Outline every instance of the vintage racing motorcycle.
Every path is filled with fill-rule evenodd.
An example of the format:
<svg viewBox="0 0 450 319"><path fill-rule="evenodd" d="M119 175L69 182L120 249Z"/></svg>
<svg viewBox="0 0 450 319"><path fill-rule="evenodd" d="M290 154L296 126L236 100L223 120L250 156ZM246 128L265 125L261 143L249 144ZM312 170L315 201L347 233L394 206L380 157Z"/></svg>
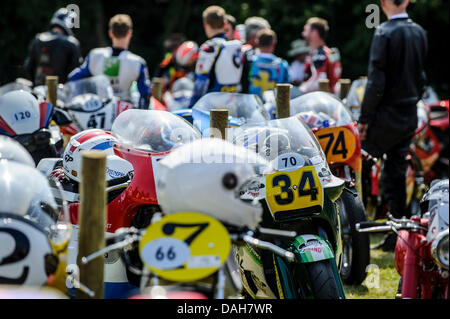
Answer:
<svg viewBox="0 0 450 319"><path fill-rule="evenodd" d="M366 221L365 209L360 196L362 195L361 181L362 163L361 146L355 122L352 121L351 116L340 100L331 94L323 92L312 92L291 100L291 115L300 116L313 131L325 154L333 175L337 176L346 181L347 186L338 201L343 240L343 262L340 275L346 284L361 284L366 276L366 269L370 260L370 243L368 234L358 233L355 228L355 224Z"/></svg>
<svg viewBox="0 0 450 319"><path fill-rule="evenodd" d="M242 287L232 252L232 244L239 245L246 243L274 253L290 261L294 261L294 255L272 243L281 240L294 240L295 232L263 229L259 227L263 208L257 200L249 202L240 196L262 173L272 171L270 164L252 152L218 139L197 141L177 149L160 162L160 172L157 179L157 193L165 216L155 215L150 226L140 229L135 228L119 229L109 241L110 246L83 259L84 264L108 251L119 250L129 269L141 276L140 285L141 294L132 298L161 298L194 299L213 298L220 299L237 297ZM134 249L138 249L141 262L140 267L136 267L129 255ZM182 181L190 180L190 187L184 187Z"/></svg>
<svg viewBox="0 0 450 319"><path fill-rule="evenodd" d="M261 226L275 229L293 231L297 233L296 239L280 246L295 254L295 263L288 263L284 259L250 245L238 247L236 255L246 295L253 298L299 298L336 299L345 297L339 272L342 262L342 243L338 201L345 186L344 180L334 177L329 168L324 153L308 126L298 116L285 119L278 120L232 129L228 136L233 143L255 151L261 156L271 162L276 172L264 176L240 195L246 199L263 199L266 205Z"/></svg>
<svg viewBox="0 0 450 319"><path fill-rule="evenodd" d="M0 97L0 135L5 135L11 137L24 146L33 158L36 164L43 158L56 157L60 157L63 150L63 138L57 125L50 124L55 113L54 107L51 103L43 102L39 103L35 96L27 91L21 90L15 91L9 91Z"/></svg>
<svg viewBox="0 0 450 319"><path fill-rule="evenodd" d="M401 277L397 297L407 299L449 299L449 197L449 179L441 181L437 180L432 183L430 190L426 193L421 202L421 213L409 219L396 219L389 215L389 221L382 223L368 222L357 225L360 232L374 233L379 232L395 232L398 236L395 251L395 264L397 271Z"/></svg>

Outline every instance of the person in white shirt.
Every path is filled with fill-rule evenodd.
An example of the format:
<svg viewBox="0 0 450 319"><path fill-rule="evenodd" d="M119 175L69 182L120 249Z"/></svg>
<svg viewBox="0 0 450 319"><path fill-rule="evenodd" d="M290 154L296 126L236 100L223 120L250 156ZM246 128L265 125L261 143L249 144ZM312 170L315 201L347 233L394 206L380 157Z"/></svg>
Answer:
<svg viewBox="0 0 450 319"><path fill-rule="evenodd" d="M306 59L310 52L309 48L304 41L299 39L292 42L291 45L291 49L288 53L288 57L296 59L290 64L288 71L289 75L289 82L298 87L303 81L305 77L305 63Z"/></svg>

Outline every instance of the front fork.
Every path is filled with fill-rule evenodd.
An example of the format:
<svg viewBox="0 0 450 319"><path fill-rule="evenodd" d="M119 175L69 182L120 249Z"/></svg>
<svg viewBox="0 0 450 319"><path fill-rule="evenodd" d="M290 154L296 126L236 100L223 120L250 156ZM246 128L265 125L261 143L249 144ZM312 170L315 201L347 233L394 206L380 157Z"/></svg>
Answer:
<svg viewBox="0 0 450 319"><path fill-rule="evenodd" d="M326 240L316 235L304 235L296 237L297 238L292 246L292 250L296 257L296 261L290 271L288 264L281 258L276 255L274 259L278 286L278 294L284 298L294 298L313 299L314 295L311 288L310 279L305 264L310 263L319 262L325 260L329 262L333 271L334 279L339 290L340 298L345 299L345 294L342 281L337 267L337 263L330 243ZM317 251L322 251L318 254L303 250L302 245L313 239L314 236L318 241Z"/></svg>
<svg viewBox="0 0 450 319"><path fill-rule="evenodd" d="M416 232L409 232L407 242L408 242L404 265L402 283L402 298L407 299L417 299L417 291L420 271L419 267L420 263L420 248L424 246L427 242L426 237ZM422 294L422 298L427 297L427 288ZM399 241L403 239L398 238ZM426 294L424 297L423 293Z"/></svg>

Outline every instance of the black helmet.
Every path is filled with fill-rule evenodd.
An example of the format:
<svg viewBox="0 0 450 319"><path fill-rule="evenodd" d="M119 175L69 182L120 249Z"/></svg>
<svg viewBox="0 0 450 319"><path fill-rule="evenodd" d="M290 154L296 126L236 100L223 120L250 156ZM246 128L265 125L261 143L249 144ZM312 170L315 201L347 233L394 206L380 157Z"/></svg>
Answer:
<svg viewBox="0 0 450 319"><path fill-rule="evenodd" d="M74 11L70 11L65 8L59 8L54 14L52 18L50 23L50 27L57 26L58 26L64 30L67 35L73 35L71 27L72 28L74 20L77 16L77 15Z"/></svg>

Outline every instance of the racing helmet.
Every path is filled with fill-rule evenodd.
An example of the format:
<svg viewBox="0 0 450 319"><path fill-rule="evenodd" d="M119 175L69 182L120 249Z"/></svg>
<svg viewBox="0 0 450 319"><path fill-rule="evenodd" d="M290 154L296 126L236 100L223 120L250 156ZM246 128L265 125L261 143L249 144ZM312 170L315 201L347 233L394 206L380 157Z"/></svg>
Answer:
<svg viewBox="0 0 450 319"><path fill-rule="evenodd" d="M36 98L31 93L21 90L15 90L7 93L0 97L0 135L6 135L12 137L20 135L33 133L50 122L52 110L46 109L41 115L40 107Z"/></svg>
<svg viewBox="0 0 450 319"><path fill-rule="evenodd" d="M4 160L9 161L21 163L35 168L35 164L33 159L23 146L19 143L13 139L6 136L0 136L0 161Z"/></svg>
<svg viewBox="0 0 450 319"><path fill-rule="evenodd" d="M176 51L175 58L177 64L183 67L187 67L191 66L195 64L197 60L199 52L199 49L198 44L192 41L185 41L178 47Z"/></svg>
<svg viewBox="0 0 450 319"><path fill-rule="evenodd" d="M64 30L68 36L73 34L72 29L73 22L76 17L77 19L77 15L74 11L70 11L66 8L59 8L54 14L50 22L50 27L57 26L61 27Z"/></svg>
<svg viewBox="0 0 450 319"><path fill-rule="evenodd" d="M62 200L57 200L54 192L62 190L54 179L48 180L36 169L28 165L17 162L2 160L0 164L0 239L1 245L0 250L2 258L0 264L0 285L4 284L20 286L42 286L46 284L65 291L65 276L67 257L67 248L71 232L66 203Z"/></svg>
<svg viewBox="0 0 450 319"><path fill-rule="evenodd" d="M81 173L82 151L93 150L99 150L107 153L107 165L106 180L108 181L126 176L133 171L133 167L131 163L115 155L114 156L113 145L117 140L111 133L100 129L91 129L79 133L73 136L66 147L63 156L63 171L66 177L80 183Z"/></svg>
<svg viewBox="0 0 450 319"><path fill-rule="evenodd" d="M159 204L165 214L172 214L178 212L196 212L209 215L226 224L238 227L246 227L253 229L260 223L263 209L258 200L247 200L240 197L255 181L259 181L263 173L272 171L270 164L254 152L219 139L203 139L183 146L175 150L160 162L157 180L157 193Z"/></svg>

